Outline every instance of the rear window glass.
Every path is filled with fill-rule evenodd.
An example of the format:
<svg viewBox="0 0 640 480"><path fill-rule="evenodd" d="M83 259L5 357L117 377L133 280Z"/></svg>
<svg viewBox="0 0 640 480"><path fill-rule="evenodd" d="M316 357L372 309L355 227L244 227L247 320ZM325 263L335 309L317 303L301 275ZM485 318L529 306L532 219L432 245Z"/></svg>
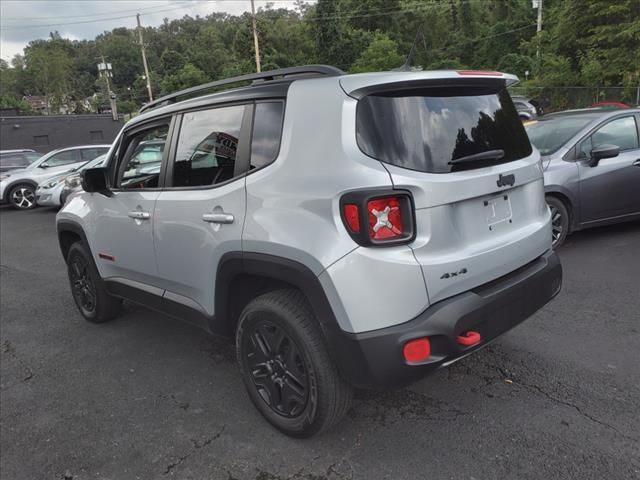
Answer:
<svg viewBox="0 0 640 480"><path fill-rule="evenodd" d="M381 161L400 167L430 173L445 173L482 167L508 162L526 157L532 153L531 145L508 92L504 89L499 92L470 87L452 87L427 89L415 91L384 93L369 95L359 101L357 113L357 139L360 149L366 154Z"/></svg>
<svg viewBox="0 0 640 480"><path fill-rule="evenodd" d="M268 164L275 160L279 150L282 131L282 126L284 110L284 102L267 102L256 104L251 149L251 169L259 168Z"/></svg>

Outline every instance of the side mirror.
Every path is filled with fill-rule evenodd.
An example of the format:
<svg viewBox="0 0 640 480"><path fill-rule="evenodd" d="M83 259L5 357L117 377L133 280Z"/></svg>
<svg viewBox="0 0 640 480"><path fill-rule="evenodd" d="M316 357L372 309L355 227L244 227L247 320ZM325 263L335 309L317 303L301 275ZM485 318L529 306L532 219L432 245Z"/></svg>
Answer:
<svg viewBox="0 0 640 480"><path fill-rule="evenodd" d="M589 166L594 167L598 165L599 161L603 159L615 157L619 155L620 149L618 146L610 144L602 144L597 146L591 150L591 158L589 162Z"/></svg>
<svg viewBox="0 0 640 480"><path fill-rule="evenodd" d="M81 184L84 191L92 193L100 193L110 197L111 194L107 184L107 169L100 167L98 168L94 168L83 170L81 173Z"/></svg>
<svg viewBox="0 0 640 480"><path fill-rule="evenodd" d="M38 167L44 169L49 168L49 165L45 162L41 163L43 164L38 165Z"/></svg>

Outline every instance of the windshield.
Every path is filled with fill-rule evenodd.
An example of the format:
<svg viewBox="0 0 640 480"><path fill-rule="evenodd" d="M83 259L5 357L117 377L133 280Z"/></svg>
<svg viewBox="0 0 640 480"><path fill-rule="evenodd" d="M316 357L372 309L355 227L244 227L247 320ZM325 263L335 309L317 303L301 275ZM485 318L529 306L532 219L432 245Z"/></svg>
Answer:
<svg viewBox="0 0 640 480"><path fill-rule="evenodd" d="M479 168L524 158L531 154L532 149L516 110L506 89L499 90L468 86L425 88L419 91L403 91L368 95L359 101L357 112L357 143L364 153L379 160L402 168L431 173L442 173Z"/></svg>
<svg viewBox="0 0 640 480"><path fill-rule="evenodd" d="M532 144L539 150L541 155L549 155L554 153L570 140L573 136L594 120L594 115L572 115L553 117L530 123L525 126L526 131Z"/></svg>

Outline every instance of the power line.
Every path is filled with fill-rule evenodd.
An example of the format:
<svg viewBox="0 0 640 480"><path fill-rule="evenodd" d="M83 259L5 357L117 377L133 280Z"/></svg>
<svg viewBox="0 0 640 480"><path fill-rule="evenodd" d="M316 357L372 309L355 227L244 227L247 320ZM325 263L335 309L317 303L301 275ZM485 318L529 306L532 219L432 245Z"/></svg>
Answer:
<svg viewBox="0 0 640 480"><path fill-rule="evenodd" d="M167 5L156 5L152 7L146 7L135 9L117 10L109 12L103 12L90 14L78 15L47 16L39 17L35 17L31 16L27 17L9 17L3 16L2 19L3 21L10 20L37 20L41 19L46 20L50 20L60 18L68 19L73 18L84 18L101 17L105 15L110 16L108 15L120 14L130 12L136 12L155 9L160 8L165 8ZM186 1L184 0L178 3L186 4Z"/></svg>
<svg viewBox="0 0 640 480"><path fill-rule="evenodd" d="M132 18L134 16L130 14L120 16L90 20L71 22L36 25L15 25L5 26L2 28L6 30L13 29L11 30L20 29L32 29L54 27L70 25L93 23L111 20L116 20L128 18ZM145 13L147 15L188 8L193 5L184 5Z"/></svg>

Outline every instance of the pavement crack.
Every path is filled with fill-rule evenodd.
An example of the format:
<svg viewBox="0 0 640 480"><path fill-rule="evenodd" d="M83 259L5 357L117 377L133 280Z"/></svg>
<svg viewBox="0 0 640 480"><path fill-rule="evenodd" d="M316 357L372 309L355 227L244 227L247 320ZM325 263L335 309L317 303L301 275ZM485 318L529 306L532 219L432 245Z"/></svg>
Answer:
<svg viewBox="0 0 640 480"><path fill-rule="evenodd" d="M17 356L15 348L9 340L3 341L2 353L8 357L16 362L21 368L23 370L22 379L23 382L27 382L33 378L34 376L33 370L23 361Z"/></svg>
<svg viewBox="0 0 640 480"><path fill-rule="evenodd" d="M550 394L538 386L524 383L519 381L520 382L513 382L534 393L537 393L558 404L572 408L585 418L593 422L610 429L626 439L635 441L637 439L622 432L614 426L606 422L600 420L596 418L584 411L579 406L567 401L558 398Z"/></svg>
<svg viewBox="0 0 640 480"><path fill-rule="evenodd" d="M207 438L201 442L196 441L198 440L190 439L193 447L188 453L179 457L175 460L167 465L163 474L164 475L170 474L172 470L179 466L183 463L199 450L211 444L215 440L219 438L224 432L226 428L226 425L223 425L219 432L212 436Z"/></svg>

